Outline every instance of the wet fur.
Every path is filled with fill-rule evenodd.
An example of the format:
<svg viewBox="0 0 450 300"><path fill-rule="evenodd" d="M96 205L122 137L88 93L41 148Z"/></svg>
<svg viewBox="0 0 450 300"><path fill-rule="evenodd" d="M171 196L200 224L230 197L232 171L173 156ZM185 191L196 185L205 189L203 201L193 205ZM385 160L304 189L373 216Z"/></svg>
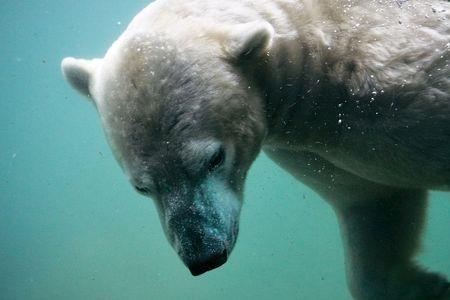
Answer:
<svg viewBox="0 0 450 300"><path fill-rule="evenodd" d="M419 249L429 189L450 190L450 3L443 1L352 1L342 0L314 1L262 0L196 1L162 0L153 3L138 15L106 55L99 67L87 77L73 61L66 61L66 76L77 89L92 96L99 111L113 150L133 181L154 189L155 180L174 182L190 177L183 173L190 166L196 170L201 152L188 152L183 145L197 136L214 137L234 145L235 157L227 178L233 185L232 189L240 198L246 172L260 149L264 150L273 160L321 195L332 205L339 220L346 254L348 283L354 299L427 300L450 299L449 283L443 276L425 271L414 263L414 256ZM274 30L264 35L270 38L260 55L233 56L238 39L232 39L237 26L248 22L267 22ZM162 199L158 206L163 215L167 206ZM185 195L197 190L192 182ZM166 185L167 193L174 186Z"/></svg>

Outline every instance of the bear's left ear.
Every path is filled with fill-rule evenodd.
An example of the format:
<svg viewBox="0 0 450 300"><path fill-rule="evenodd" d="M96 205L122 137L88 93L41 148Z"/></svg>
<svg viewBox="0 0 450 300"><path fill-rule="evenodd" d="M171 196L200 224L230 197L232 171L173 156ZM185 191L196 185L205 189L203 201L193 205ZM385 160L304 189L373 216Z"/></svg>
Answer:
<svg viewBox="0 0 450 300"><path fill-rule="evenodd" d="M230 28L228 43L225 47L226 52L234 59L244 59L260 55L269 51L271 46L274 35L274 29L271 24L265 21L256 21L253 22L236 25Z"/></svg>
<svg viewBox="0 0 450 300"><path fill-rule="evenodd" d="M90 87L92 83L95 71L101 60L99 59L85 60L87 59L76 59L72 57L68 57L63 59L61 63L61 67L63 75L73 88L85 96L91 98L91 94Z"/></svg>

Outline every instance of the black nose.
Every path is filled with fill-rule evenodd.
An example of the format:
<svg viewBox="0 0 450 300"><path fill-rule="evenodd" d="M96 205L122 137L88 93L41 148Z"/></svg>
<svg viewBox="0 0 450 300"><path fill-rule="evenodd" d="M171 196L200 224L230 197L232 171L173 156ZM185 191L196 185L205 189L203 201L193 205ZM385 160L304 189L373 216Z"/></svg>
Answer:
<svg viewBox="0 0 450 300"><path fill-rule="evenodd" d="M220 253L215 253L206 257L201 257L196 260L189 263L188 267L190 271L193 276L197 276L211 270L216 268L224 264L227 260L227 252L228 251L224 250Z"/></svg>

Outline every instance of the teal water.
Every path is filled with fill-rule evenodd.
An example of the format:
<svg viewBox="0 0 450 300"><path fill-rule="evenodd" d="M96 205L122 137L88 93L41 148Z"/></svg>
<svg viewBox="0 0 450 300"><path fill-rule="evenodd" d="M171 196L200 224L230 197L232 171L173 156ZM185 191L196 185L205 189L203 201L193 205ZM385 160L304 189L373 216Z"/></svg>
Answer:
<svg viewBox="0 0 450 300"><path fill-rule="evenodd" d="M125 180L107 145L95 110L64 82L59 69L60 60L66 56L91 57L101 56L139 10L147 5L148 1L82 1L45 1L29 0L25 1L0 1L0 8L0 172L0 299L288 299L351 299L345 286L343 253L336 220L330 208L311 190L299 183L261 155L252 168L248 178L245 203L241 217L240 236L234 251L226 265L200 277L192 277L165 239L154 207L150 200L136 194ZM450 276L450 198L448 193L432 193L429 213L430 217L420 261L431 268Z"/></svg>

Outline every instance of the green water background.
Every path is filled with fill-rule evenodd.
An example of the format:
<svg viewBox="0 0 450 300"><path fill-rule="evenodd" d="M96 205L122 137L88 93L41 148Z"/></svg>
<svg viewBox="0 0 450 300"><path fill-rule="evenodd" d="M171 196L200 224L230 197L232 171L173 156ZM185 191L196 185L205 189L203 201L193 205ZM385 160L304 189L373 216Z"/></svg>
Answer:
<svg viewBox="0 0 450 300"><path fill-rule="evenodd" d="M140 0L129 1L43 1L0 1L0 295L0 299L315 299L350 299L345 283L343 253L336 220L330 208L314 192L297 182L261 154L252 168L247 183L245 204L242 212L240 237L228 263L221 268L200 277L192 277L166 241L151 201L136 194L125 180L106 143L94 107L84 100L65 83L60 73L60 61L64 56L100 57L123 30L132 17L149 2ZM433 192L429 214L430 219L420 260L429 267L450 276L450 194Z"/></svg>

